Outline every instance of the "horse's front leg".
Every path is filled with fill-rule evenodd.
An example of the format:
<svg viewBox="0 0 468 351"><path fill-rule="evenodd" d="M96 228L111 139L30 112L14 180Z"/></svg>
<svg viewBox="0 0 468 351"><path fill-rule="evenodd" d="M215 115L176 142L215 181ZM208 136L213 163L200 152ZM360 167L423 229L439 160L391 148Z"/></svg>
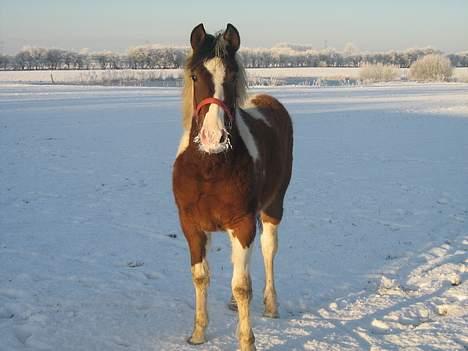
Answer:
<svg viewBox="0 0 468 351"><path fill-rule="evenodd" d="M208 323L207 298L207 293L210 279L208 263L206 259L206 248L209 242L209 234L189 228L183 225L183 230L189 246L191 257L191 266L192 278L195 290L195 309L194 326L192 334L187 341L191 344L201 344L205 342L205 333Z"/></svg>
<svg viewBox="0 0 468 351"><path fill-rule="evenodd" d="M232 294L236 302L237 306L239 322L238 327L238 336L241 351L249 351L256 350L255 345L255 338L252 330L250 318L250 302L252 295L252 289L249 268L249 264L251 252L251 245L255 236L255 217L251 216L239 223L235 228L228 230L230 236L232 247L232 260L233 266L232 289Z"/></svg>

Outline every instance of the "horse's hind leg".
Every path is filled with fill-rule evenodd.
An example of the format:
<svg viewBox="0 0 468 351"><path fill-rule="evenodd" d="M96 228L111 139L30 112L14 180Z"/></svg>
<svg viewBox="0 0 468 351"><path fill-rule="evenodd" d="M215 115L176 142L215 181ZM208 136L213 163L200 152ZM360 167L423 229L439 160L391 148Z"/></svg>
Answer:
<svg viewBox="0 0 468 351"><path fill-rule="evenodd" d="M193 284L195 289L195 309L194 326L192 334L187 341L191 344L201 344L205 342L205 331L208 324L207 297L207 293L210 279L209 274L209 267L206 258L206 247L209 241L209 235L202 232L194 232L183 230L189 245L191 256L191 268Z"/></svg>
<svg viewBox="0 0 468 351"><path fill-rule="evenodd" d="M260 241L261 241L262 252L264 261L265 275L264 302L265 307L264 312L264 316L272 318L279 318L276 292L275 288L274 269L274 259L278 249L278 227L281 221L283 214L283 202L290 180L292 169L292 135L288 142L288 154L284 176L280 188L272 202L260 212L260 216L263 228Z"/></svg>
<svg viewBox="0 0 468 351"><path fill-rule="evenodd" d="M277 318L279 317L276 292L275 288L274 269L274 259L278 249L278 231L279 221L277 218L271 217L262 211L261 216L262 226L263 228L260 240L264 263L265 275L264 298L264 317Z"/></svg>

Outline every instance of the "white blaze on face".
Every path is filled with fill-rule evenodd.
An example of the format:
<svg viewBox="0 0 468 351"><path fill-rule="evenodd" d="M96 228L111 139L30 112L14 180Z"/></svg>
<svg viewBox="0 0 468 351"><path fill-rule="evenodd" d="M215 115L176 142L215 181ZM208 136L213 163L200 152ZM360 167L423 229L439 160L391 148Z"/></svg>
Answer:
<svg viewBox="0 0 468 351"><path fill-rule="evenodd" d="M210 153L218 153L226 150L229 145L229 142L225 128L224 119L224 110L219 106L215 104L211 104L204 118L203 124L198 137L201 150ZM223 101L224 99L224 91L223 84L225 76L225 68L221 59L216 57L205 62L204 64L205 68L209 71L212 76L214 87L214 93L213 97ZM225 135L224 140L221 142L223 135Z"/></svg>

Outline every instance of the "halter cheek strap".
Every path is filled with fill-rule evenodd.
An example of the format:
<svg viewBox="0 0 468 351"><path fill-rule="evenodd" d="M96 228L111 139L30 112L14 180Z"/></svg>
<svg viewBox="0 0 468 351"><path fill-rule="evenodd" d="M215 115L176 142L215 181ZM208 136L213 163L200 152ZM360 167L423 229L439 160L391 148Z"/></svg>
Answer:
<svg viewBox="0 0 468 351"><path fill-rule="evenodd" d="M203 99L196 107L196 111L194 117L199 117L199 114L202 108L207 105L214 104L215 104L221 107L228 116L231 123L233 120L233 116L231 111L227 105L221 100L214 97L208 97L210 98Z"/></svg>

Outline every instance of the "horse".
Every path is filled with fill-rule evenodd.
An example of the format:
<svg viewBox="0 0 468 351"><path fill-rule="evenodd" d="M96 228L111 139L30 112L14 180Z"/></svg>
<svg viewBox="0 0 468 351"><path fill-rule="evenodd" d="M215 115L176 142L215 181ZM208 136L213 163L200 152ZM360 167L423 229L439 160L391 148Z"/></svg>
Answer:
<svg viewBox="0 0 468 351"><path fill-rule="evenodd" d="M238 310L238 337L241 350L255 350L255 340L250 319L250 303L252 292L249 262L258 222L263 231L260 238L265 270L264 303L264 317L279 318L274 278L274 260L278 247L277 232L283 213L283 202L290 180L292 171L293 131L291 118L283 105L271 96L265 94L247 97L246 75L238 54L240 43L239 31L230 23L225 30L212 35L207 33L202 23L192 30L190 38L191 50L184 69L183 104L183 131L173 168L173 190L181 227L189 247L192 278L195 291L195 312L193 332L187 341L191 344L201 344L206 341L205 334L208 323L207 294L210 278L207 254L212 232L223 231L227 232L231 241L233 265L231 307Z"/></svg>

